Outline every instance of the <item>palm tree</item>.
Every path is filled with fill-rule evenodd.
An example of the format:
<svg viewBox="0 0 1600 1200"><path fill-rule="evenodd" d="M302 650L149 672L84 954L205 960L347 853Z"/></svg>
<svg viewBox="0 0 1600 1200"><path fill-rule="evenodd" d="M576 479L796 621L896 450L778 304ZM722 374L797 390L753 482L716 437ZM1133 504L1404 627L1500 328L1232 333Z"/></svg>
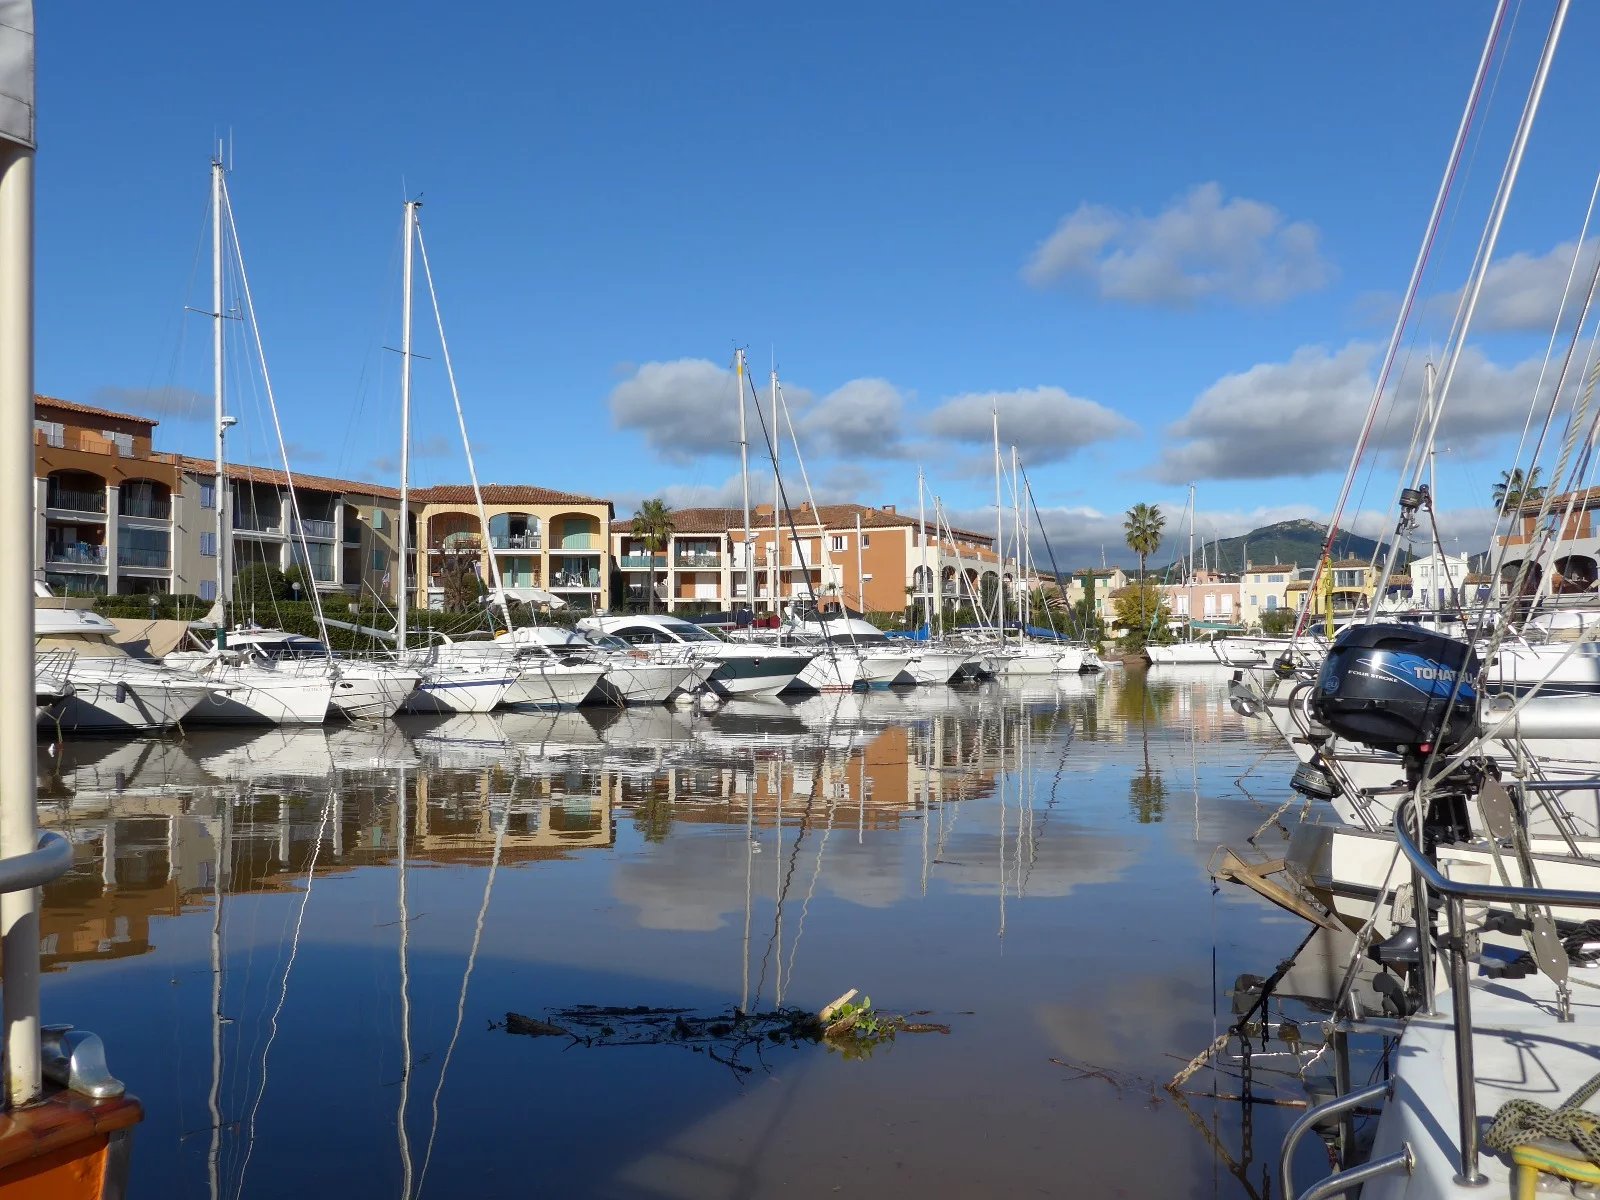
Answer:
<svg viewBox="0 0 1600 1200"><path fill-rule="evenodd" d="M1542 500L1545 490L1540 482L1541 468L1533 467L1526 475L1520 467L1501 472L1500 479L1493 487L1493 502L1500 513L1518 510L1523 504Z"/></svg>
<svg viewBox="0 0 1600 1200"><path fill-rule="evenodd" d="M643 543L651 557L649 576L650 612L655 612L656 593L654 589L655 579L654 556L669 544L674 530L672 510L659 498L644 500L633 516L633 532Z"/></svg>
<svg viewBox="0 0 1600 1200"><path fill-rule="evenodd" d="M1140 579L1144 579L1148 556L1156 552L1161 544L1165 518L1158 507L1140 502L1127 511L1124 524L1126 543L1139 557ZM1141 605L1141 617L1148 625L1148 616Z"/></svg>

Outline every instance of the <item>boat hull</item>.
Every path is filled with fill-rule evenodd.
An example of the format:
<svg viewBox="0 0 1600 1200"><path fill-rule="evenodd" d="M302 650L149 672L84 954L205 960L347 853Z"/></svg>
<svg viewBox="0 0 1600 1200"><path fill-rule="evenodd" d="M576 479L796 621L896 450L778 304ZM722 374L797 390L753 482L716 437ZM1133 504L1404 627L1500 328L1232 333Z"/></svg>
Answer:
<svg viewBox="0 0 1600 1200"><path fill-rule="evenodd" d="M120 734L169 730L187 718L210 695L205 689L196 687L173 688L154 682L130 682L126 680L82 678L72 681L69 693L54 703L40 719L40 728L52 732Z"/></svg>
<svg viewBox="0 0 1600 1200"><path fill-rule="evenodd" d="M595 689L605 673L605 669L597 665L570 666L554 663L524 662L519 664L515 680L507 690L501 702L504 706L520 708L566 708L581 705Z"/></svg>

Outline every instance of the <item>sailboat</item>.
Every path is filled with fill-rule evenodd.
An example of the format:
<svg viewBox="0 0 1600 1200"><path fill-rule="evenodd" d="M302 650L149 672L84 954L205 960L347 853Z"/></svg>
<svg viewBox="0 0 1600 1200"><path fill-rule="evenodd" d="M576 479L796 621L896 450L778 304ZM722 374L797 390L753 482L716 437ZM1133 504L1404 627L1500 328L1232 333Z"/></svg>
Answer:
<svg viewBox="0 0 1600 1200"><path fill-rule="evenodd" d="M33 228L34 194L33 13L31 0L0 0L0 76L7 84L6 103L0 105L0 448L5 466L0 481L0 588L8 589L0 600L0 847L0 972L4 978L4 1112L0 1114L0 1195L10 1200L48 1196L58 1200L96 1200L125 1194L132 1130L143 1118L142 1107L108 1071L103 1043L92 1033L64 1025L40 1027L40 887L71 869L74 849L64 837L37 829L35 798L37 791L31 529L33 525Z"/></svg>
<svg viewBox="0 0 1600 1200"><path fill-rule="evenodd" d="M220 155L211 163L212 269L213 374L215 437L215 485L217 532L217 600L204 622L217 630L215 642L201 650L170 653L165 660L220 686L210 702L198 706L189 714L189 721L210 724L320 724L327 716L335 685L328 672L310 676L277 668L276 664L227 647L227 622L232 583L231 570L233 532L225 463L225 433L237 420L226 415L224 388L224 329L223 258L226 185Z"/></svg>
<svg viewBox="0 0 1600 1200"><path fill-rule="evenodd" d="M397 572L398 592L396 642L399 661L420 670L420 681L403 706L406 711L422 713L478 713L491 711L502 703L519 678L512 661L501 656L485 661L472 661L441 652L439 647L425 647L412 652L408 647L410 539L409 477L411 421L414 253L419 236L418 217L421 201L409 200L404 203L404 238L402 294L400 505Z"/></svg>

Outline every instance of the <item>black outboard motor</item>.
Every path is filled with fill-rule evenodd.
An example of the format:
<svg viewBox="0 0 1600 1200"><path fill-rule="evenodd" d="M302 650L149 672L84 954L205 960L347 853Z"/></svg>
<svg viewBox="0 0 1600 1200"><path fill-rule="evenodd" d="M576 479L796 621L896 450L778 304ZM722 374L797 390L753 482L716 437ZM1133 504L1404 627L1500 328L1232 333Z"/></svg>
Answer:
<svg viewBox="0 0 1600 1200"><path fill-rule="evenodd" d="M1471 645L1413 625L1376 623L1351 626L1339 634L1323 665L1311 704L1314 714L1341 738L1401 754L1410 761L1433 751L1449 752L1465 743L1478 733L1478 658Z"/></svg>

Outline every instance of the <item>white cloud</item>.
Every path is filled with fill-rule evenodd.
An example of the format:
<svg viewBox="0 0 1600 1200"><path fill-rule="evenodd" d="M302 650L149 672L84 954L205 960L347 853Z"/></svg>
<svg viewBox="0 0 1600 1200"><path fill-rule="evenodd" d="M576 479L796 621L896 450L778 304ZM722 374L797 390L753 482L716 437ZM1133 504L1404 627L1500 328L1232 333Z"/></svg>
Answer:
<svg viewBox="0 0 1600 1200"><path fill-rule="evenodd" d="M1170 483L1212 479L1260 479L1300 476L1343 470L1348 464L1373 390L1377 347L1354 341L1336 352L1320 346L1301 347L1286 362L1264 363L1224 377L1202 392L1187 414L1166 430L1170 443L1153 469L1155 478ZM1539 374L1538 359L1503 368L1469 345L1465 351L1450 390L1440 428L1440 445L1471 458L1492 436L1521 427ZM1421 387L1422 363L1414 361L1406 375L1393 385L1373 436L1373 449L1393 455L1404 450L1411 438Z"/></svg>
<svg viewBox="0 0 1600 1200"><path fill-rule="evenodd" d="M1070 395L1061 388L1045 386L1000 393L967 393L944 401L927 417L927 427L934 435L970 445L987 445L993 440L992 409L999 408L1001 445L1018 445L1029 466L1058 461L1091 444L1137 433L1139 428L1127 418L1095 402Z"/></svg>
<svg viewBox="0 0 1600 1200"><path fill-rule="evenodd" d="M1487 272L1473 322L1474 332L1525 332L1548 333L1555 324L1559 309L1568 327L1582 305L1595 265L1595 254L1600 251L1600 238L1590 238L1584 243L1580 254L1577 242L1568 240L1539 255L1517 252L1493 262ZM1435 297L1429 307L1442 321L1452 319L1460 299L1461 290ZM1578 258L1576 272L1573 268L1575 254Z"/></svg>
<svg viewBox="0 0 1600 1200"><path fill-rule="evenodd" d="M1335 273L1320 251L1318 228L1306 221L1290 221L1272 205L1240 197L1225 199L1219 183L1199 184L1154 217L1085 203L1063 218L1053 233L1037 246L1022 270L1023 278L1037 288L1081 278L1103 298L1141 304L1183 307L1213 296L1248 304L1273 304L1326 285Z"/></svg>
<svg viewBox="0 0 1600 1200"><path fill-rule="evenodd" d="M641 432L650 448L667 461L688 462L705 453L733 453L738 442L738 410L736 385L733 372L706 359L681 359L668 362L644 363L614 387L608 400L615 427Z"/></svg>
<svg viewBox="0 0 1600 1200"><path fill-rule="evenodd" d="M861 378L850 381L821 399L798 424L802 437L802 450L808 455L814 451L839 457L892 456L898 451L905 401L900 391L885 379Z"/></svg>

